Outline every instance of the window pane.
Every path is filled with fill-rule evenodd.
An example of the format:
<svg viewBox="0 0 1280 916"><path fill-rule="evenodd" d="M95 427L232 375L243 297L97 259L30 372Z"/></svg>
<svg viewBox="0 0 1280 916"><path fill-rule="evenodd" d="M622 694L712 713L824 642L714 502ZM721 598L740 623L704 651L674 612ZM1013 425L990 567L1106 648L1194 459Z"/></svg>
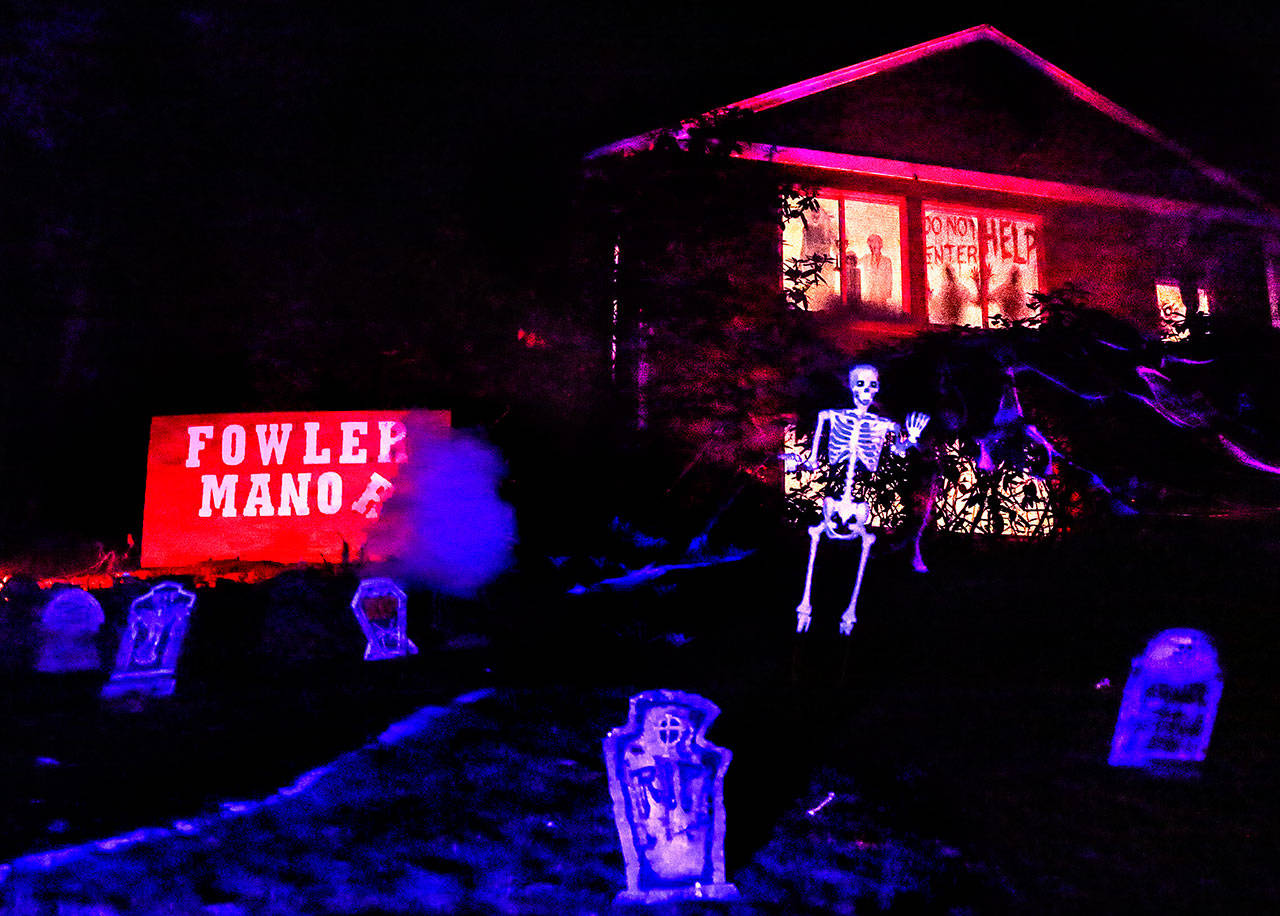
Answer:
<svg viewBox="0 0 1280 916"><path fill-rule="evenodd" d="M808 310L821 310L837 307L841 297L840 273L838 267L839 243L839 201L831 199L819 199L819 210L806 212L804 219L796 218L789 219L783 229L783 271L791 267L806 269L817 264L812 259L817 255L828 259L818 275L821 281L809 286L803 281L799 284L784 278L784 284L790 289L807 285L806 297Z"/></svg>
<svg viewBox="0 0 1280 916"><path fill-rule="evenodd" d="M930 323L982 326L982 313L979 293L980 283L978 219L973 215L926 209L924 214L927 275L929 291L928 308Z"/></svg>
<svg viewBox="0 0 1280 916"><path fill-rule="evenodd" d="M900 317L903 310L901 273L903 261L901 254L901 213L899 205L850 199L845 201L845 217L846 271L850 290L858 293L861 307L859 314L864 317Z"/></svg>
<svg viewBox="0 0 1280 916"><path fill-rule="evenodd" d="M1028 317L1028 294L1037 290L1040 276L1039 258L1040 218L986 211L925 208L924 215L929 320L934 323L983 326L999 315L1012 321Z"/></svg>
<svg viewBox="0 0 1280 916"><path fill-rule="evenodd" d="M1163 342L1178 342L1188 339L1189 335L1186 325L1187 313L1179 284L1174 280L1157 280L1156 289L1160 336ZM1207 289L1197 287L1197 310L1206 314L1210 312L1210 295Z"/></svg>
<svg viewBox="0 0 1280 916"><path fill-rule="evenodd" d="M988 317L1001 315L1010 320L1016 320L1028 317L1027 295L1036 288L1038 273L1038 249L1039 229L1037 222L1024 218L990 216L986 218L984 265L987 271Z"/></svg>

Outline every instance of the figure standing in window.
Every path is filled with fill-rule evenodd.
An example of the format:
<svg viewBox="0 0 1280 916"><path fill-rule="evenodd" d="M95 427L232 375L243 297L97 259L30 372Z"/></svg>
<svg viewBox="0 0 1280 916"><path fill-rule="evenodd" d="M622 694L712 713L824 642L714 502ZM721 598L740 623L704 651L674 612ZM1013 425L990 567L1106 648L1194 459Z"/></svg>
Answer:
<svg viewBox="0 0 1280 916"><path fill-rule="evenodd" d="M947 263L944 268L943 284L941 289L931 291L929 310L930 320L935 323L944 324L961 324L969 308L976 299L973 289L977 287L979 282L979 273L975 267L970 278L975 286L972 288L958 278L954 266Z"/></svg>
<svg viewBox="0 0 1280 916"><path fill-rule="evenodd" d="M991 303L994 307L994 313L998 314L1011 321L1023 318L1027 297L1023 287L1020 272L1017 266L1012 266L1007 279L992 291L990 297Z"/></svg>
<svg viewBox="0 0 1280 916"><path fill-rule="evenodd" d="M893 293L893 275L892 260L882 254L883 240L878 234L871 234L867 240L869 255L861 261L862 293L862 300L864 304L883 307L889 303Z"/></svg>
<svg viewBox="0 0 1280 916"><path fill-rule="evenodd" d="M809 292L809 308L816 311L830 308L838 300L839 290L835 256L839 241L839 228L835 217L826 207L821 207L808 216L804 224L801 255L803 259L823 255L829 262L822 270L823 282Z"/></svg>

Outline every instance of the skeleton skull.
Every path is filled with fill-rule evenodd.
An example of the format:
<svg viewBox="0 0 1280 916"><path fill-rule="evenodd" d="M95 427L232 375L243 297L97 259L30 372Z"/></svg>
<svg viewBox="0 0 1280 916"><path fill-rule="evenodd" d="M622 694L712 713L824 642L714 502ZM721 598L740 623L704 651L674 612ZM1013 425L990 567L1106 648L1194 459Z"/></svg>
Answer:
<svg viewBox="0 0 1280 916"><path fill-rule="evenodd" d="M880 385L878 371L874 366L862 364L852 368L849 374L849 385L856 410L863 413L869 410L878 392Z"/></svg>

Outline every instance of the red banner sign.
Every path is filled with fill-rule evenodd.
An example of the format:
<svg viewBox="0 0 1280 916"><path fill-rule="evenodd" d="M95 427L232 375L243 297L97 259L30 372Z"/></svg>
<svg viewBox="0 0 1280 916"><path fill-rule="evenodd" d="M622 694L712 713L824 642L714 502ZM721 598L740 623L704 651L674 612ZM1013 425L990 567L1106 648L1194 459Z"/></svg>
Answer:
<svg viewBox="0 0 1280 916"><path fill-rule="evenodd" d="M414 482L410 457L447 437L451 415L446 411L406 410L187 415L153 418L149 448L141 556L143 567L188 566L211 560L318 562L358 558L378 523L389 525L387 506L411 498ZM378 543L394 543L397 539L379 530ZM403 514L391 512L392 520L404 519Z"/></svg>

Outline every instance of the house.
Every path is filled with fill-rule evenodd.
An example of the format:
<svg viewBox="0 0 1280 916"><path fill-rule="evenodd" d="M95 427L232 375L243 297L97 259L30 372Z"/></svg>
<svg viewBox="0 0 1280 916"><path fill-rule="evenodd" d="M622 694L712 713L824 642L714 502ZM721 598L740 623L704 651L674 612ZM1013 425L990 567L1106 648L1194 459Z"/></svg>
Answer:
<svg viewBox="0 0 1280 916"><path fill-rule="evenodd" d="M1027 317L1029 295L1073 284L1087 296L1086 304L1122 318L1148 338L1175 341L1186 332L1188 313L1209 311L1221 327L1280 328L1280 211L1247 187L993 27L982 25L742 100L672 127L613 142L586 156L588 232L595 271L588 280L588 306L609 330L608 363L626 422L674 437L698 456L723 459L766 480L777 480L777 452L796 450L816 408L845 402L845 393L792 381L831 380L867 349L951 325L991 328ZM1018 510L992 530L956 509L951 530L1019 532L1051 528L1045 482L1018 469L994 480L1013 481L1012 502L1027 503L1027 486L1036 485L1035 519ZM763 339L775 349L772 360L757 361L749 351ZM787 474L788 493L806 485ZM938 503L940 510L960 498L950 493Z"/></svg>
<svg viewBox="0 0 1280 916"><path fill-rule="evenodd" d="M643 315L663 310L685 265L661 254L662 245L690 232L704 244L714 237L733 247L736 262L727 273L735 286L791 287L793 302L817 313L855 350L869 340L947 324L988 327L1026 315L1027 294L1073 283L1087 293L1090 305L1110 311L1152 335L1172 336L1188 310L1209 310L1223 320L1261 327L1280 324L1280 210L1157 130L991 26L982 25L745 99L674 127L620 140L587 155L588 172L609 187L613 261L596 295L612 303L615 342L635 333ZM716 162L717 203L704 194L700 208L671 153L695 148ZM775 220L779 188L784 193L781 226Z"/></svg>

